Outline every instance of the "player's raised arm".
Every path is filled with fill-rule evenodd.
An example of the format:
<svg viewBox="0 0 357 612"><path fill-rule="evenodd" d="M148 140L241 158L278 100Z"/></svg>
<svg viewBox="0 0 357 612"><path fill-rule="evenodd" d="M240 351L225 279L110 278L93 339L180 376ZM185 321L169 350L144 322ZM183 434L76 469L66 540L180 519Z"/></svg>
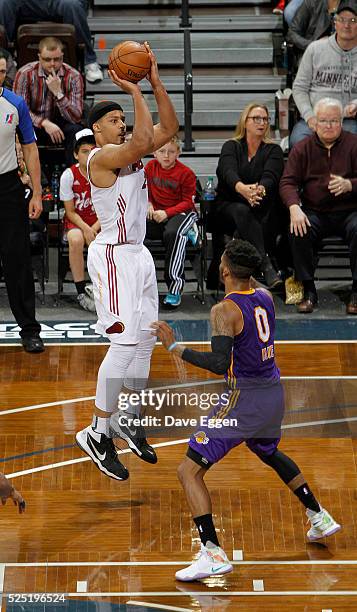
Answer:
<svg viewBox="0 0 357 612"><path fill-rule="evenodd" d="M175 109L171 100L160 78L158 69L157 60L148 43L144 43L151 58L151 67L149 72L147 78L151 84L157 105L159 117L159 123L154 125L154 149L155 151L168 142L177 132L179 128L179 125Z"/></svg>
<svg viewBox="0 0 357 612"><path fill-rule="evenodd" d="M96 139L96 144L102 148L95 156L89 166L94 168L114 171L135 162L154 150L153 124L151 115L146 102L141 92L139 85L125 80L119 79L113 71L108 71L110 78L125 92L132 96L134 108L134 123L132 137L127 142L123 142L125 134L125 117L119 104L113 103L113 109L97 119L90 114L89 120Z"/></svg>

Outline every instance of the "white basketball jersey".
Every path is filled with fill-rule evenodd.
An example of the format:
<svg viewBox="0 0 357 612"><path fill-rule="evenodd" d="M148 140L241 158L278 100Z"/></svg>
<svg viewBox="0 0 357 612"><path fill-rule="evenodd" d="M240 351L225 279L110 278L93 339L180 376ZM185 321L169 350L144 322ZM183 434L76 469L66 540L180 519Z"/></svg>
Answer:
<svg viewBox="0 0 357 612"><path fill-rule="evenodd" d="M90 179L89 162L101 148L96 148L89 154L87 165L91 189L92 202L101 226L101 230L94 241L99 244L142 244L144 240L146 231L146 218L148 206L148 193L144 168L141 160L125 168L121 168L116 181L111 187L101 188L94 185Z"/></svg>

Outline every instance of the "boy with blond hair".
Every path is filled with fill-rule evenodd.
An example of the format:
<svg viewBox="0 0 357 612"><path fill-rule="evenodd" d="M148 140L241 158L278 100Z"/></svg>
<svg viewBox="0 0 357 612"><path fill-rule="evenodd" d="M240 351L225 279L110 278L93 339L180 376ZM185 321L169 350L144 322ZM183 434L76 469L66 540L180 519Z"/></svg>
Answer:
<svg viewBox="0 0 357 612"><path fill-rule="evenodd" d="M188 232L192 229L197 219L197 214L195 210L196 177L193 171L178 160L180 152L180 143L176 135L166 144L154 152L155 159L149 161L145 168L148 185L149 204L147 218L146 239L161 239L165 246L165 281L169 290L163 301L165 308L176 309L181 304L181 295L184 285L184 272L185 252Z"/></svg>

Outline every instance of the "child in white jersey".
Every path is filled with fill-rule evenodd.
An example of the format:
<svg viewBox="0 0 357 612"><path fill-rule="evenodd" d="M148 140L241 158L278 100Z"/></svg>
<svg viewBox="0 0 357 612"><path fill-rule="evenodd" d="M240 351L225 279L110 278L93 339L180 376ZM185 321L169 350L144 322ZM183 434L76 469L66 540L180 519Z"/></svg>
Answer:
<svg viewBox="0 0 357 612"><path fill-rule="evenodd" d="M64 203L65 210L64 223L64 237L68 242L70 267L78 295L78 303L85 310L95 312L95 307L91 289L85 281L84 253L84 247L92 242L100 229L100 224L97 218L91 199L90 186L87 175L87 162L89 154L95 146L95 140L92 130L85 129L75 134L74 156L77 162L63 172L60 181L60 198Z"/></svg>

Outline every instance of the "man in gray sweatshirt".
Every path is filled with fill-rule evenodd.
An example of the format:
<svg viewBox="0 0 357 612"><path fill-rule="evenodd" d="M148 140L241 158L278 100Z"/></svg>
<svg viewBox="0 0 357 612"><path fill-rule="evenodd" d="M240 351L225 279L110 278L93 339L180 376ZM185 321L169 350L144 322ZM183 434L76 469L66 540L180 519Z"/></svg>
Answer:
<svg viewBox="0 0 357 612"><path fill-rule="evenodd" d="M312 110L318 100L327 96L338 99L343 105L344 112L343 129L357 134L356 114L357 110L357 0L342 0L337 10L335 18L336 34L324 39L312 42L307 48L302 58L293 86L293 96L302 118L294 127L289 141L292 146L315 131L316 119Z"/></svg>

